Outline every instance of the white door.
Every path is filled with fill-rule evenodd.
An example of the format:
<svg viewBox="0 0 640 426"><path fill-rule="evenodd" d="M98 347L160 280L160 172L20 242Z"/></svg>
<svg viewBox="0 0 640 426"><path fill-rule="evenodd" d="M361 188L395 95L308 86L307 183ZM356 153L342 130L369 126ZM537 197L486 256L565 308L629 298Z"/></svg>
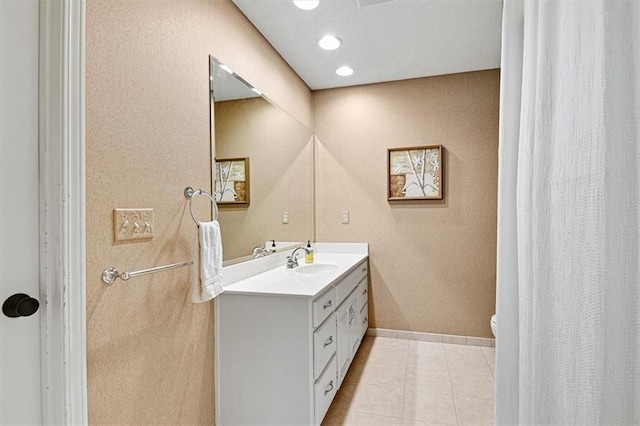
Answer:
<svg viewBox="0 0 640 426"><path fill-rule="evenodd" d="M0 317L0 424L38 424L42 423L41 404L40 342L40 312L22 317L7 317L4 310L14 315L31 313L36 307L35 300L40 300L39 271L39 206L38 173L38 81L39 4L37 0L0 0L0 168L1 183L0 204L0 299L4 309ZM4 302L14 294L26 294L34 299L21 297L17 306L9 306Z"/></svg>

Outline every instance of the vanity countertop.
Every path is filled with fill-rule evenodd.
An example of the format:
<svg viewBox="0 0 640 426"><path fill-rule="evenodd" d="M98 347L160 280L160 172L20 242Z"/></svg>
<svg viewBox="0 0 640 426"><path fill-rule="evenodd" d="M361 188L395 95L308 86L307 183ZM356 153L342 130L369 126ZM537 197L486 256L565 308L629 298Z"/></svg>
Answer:
<svg viewBox="0 0 640 426"><path fill-rule="evenodd" d="M299 257L299 267L287 270L284 264L224 286L224 294L249 294L274 295L300 297L314 297L320 294L342 276L353 269L369 255L365 253L360 254L346 253L315 253L313 264L305 264L303 251ZM305 273L305 267L313 265L335 265L335 268L313 273Z"/></svg>

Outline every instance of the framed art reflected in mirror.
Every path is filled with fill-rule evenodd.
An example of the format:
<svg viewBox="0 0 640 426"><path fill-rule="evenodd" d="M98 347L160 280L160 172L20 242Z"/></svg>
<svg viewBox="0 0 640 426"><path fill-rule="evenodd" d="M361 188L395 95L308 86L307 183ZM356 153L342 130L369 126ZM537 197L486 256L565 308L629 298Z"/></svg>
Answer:
<svg viewBox="0 0 640 426"><path fill-rule="evenodd" d="M248 205L250 200L250 181L249 158L243 158L221 159L215 159L215 199L218 205Z"/></svg>

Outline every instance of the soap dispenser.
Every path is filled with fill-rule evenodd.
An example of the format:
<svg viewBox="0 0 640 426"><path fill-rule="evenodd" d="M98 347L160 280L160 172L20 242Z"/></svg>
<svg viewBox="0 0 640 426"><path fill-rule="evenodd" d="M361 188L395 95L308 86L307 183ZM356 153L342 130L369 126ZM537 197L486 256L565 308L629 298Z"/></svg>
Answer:
<svg viewBox="0 0 640 426"><path fill-rule="evenodd" d="M310 240L309 239L306 247L307 251L307 252L305 255L305 261L308 265L309 264L314 262L314 257L313 250L310 244Z"/></svg>

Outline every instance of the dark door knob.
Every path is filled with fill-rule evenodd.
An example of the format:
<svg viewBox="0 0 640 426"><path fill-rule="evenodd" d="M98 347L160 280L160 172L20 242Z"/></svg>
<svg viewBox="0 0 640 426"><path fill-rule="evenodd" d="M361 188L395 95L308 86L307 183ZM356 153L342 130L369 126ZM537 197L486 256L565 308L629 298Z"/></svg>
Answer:
<svg viewBox="0 0 640 426"><path fill-rule="evenodd" d="M12 318L33 315L39 309L39 303L37 299L31 297L26 294L19 293L13 295L6 299L2 307L2 310L5 315Z"/></svg>

